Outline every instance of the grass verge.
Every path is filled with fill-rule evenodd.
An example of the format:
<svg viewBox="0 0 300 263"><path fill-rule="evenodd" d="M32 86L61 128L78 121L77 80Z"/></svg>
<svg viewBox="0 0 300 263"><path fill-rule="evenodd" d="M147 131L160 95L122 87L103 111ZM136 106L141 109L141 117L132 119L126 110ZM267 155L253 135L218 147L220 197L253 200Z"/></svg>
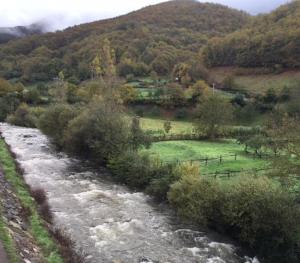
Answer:
<svg viewBox="0 0 300 263"><path fill-rule="evenodd" d="M14 242L9 233L7 229L6 225L3 220L1 214L1 210L2 208L0 206L0 239L3 245L10 263L18 263L20 262L20 258L18 256Z"/></svg>
<svg viewBox="0 0 300 263"><path fill-rule="evenodd" d="M31 196L29 190L22 177L18 174L17 169L15 162L10 153L4 141L0 138L0 160L6 179L15 189L15 193L20 200L23 206L24 207L30 210L31 214L29 218L29 229L31 233L37 242L41 249L44 258L47 263L63 263L64 261L59 252L57 246L55 242L49 233L45 223L39 215L37 211L37 207L35 202ZM8 246L8 254L10 248ZM10 244L9 240L7 244ZM1 221L0 224L1 227Z"/></svg>

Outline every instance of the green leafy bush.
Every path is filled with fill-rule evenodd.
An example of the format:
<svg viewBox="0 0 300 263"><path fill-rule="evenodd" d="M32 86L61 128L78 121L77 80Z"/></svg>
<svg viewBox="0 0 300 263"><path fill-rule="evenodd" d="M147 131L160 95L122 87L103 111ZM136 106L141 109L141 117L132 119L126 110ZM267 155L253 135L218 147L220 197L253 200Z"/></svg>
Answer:
<svg viewBox="0 0 300 263"><path fill-rule="evenodd" d="M160 161L152 159L146 154L140 154L134 151L130 151L109 160L108 166L112 172L115 177L120 181L134 188L141 189L146 189L146 192L161 200L166 199L166 195L170 188L170 185L179 179L180 174L176 166L172 164L162 164Z"/></svg>
<svg viewBox="0 0 300 263"><path fill-rule="evenodd" d="M200 177L195 174L185 174L183 178L172 186L168 196L170 203L175 206L181 216L205 226L213 227L223 231L229 234L253 250L266 262L290 263L295 262L299 262L300 258L299 247L300 249L300 209L293 196L286 192L272 181L264 177L258 178L251 177L247 178L242 177L236 181L226 184Z"/></svg>
<svg viewBox="0 0 300 263"><path fill-rule="evenodd" d="M266 262L299 262L300 258L299 250L300 240L300 210L292 196L287 193L281 188L268 179L263 177L261 178L244 178L236 184L231 186L226 192L226 197L222 207L222 216L224 221L224 225L229 226L229 230L232 235L251 248L257 253L268 260Z"/></svg>
<svg viewBox="0 0 300 263"><path fill-rule="evenodd" d="M31 114L30 108L29 108L27 104L24 103L20 105L15 112L15 113L9 115L6 120L7 122L12 124L14 125L28 127L36 127L37 120L35 116Z"/></svg>
<svg viewBox="0 0 300 263"><path fill-rule="evenodd" d="M78 112L76 108L69 105L63 104L57 104L48 108L41 116L38 123L38 127L42 130L42 132L51 137L58 146L62 147L64 143L64 133L70 121L71 120L77 116Z"/></svg>
<svg viewBox="0 0 300 263"><path fill-rule="evenodd" d="M109 158L120 154L129 148L130 131L128 123L126 118L118 108L118 106L112 103L103 101L93 103L68 123L68 125L65 130L64 137L64 145L68 151L78 154L82 156L89 157L97 161L106 163Z"/></svg>

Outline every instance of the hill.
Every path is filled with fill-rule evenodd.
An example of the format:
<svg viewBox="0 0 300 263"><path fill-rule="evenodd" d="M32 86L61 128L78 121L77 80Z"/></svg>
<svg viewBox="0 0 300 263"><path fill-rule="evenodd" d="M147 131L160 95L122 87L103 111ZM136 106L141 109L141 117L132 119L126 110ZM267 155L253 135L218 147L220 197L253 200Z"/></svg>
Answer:
<svg viewBox="0 0 300 263"><path fill-rule="evenodd" d="M25 26L7 27L0 27L0 44L2 44L15 39L24 37L36 34L42 34L44 31L44 27L42 24L36 23L38 24L33 24L29 26Z"/></svg>
<svg viewBox="0 0 300 263"><path fill-rule="evenodd" d="M243 12L232 9L221 5L204 3L190 0L176 0L150 6L123 16L72 27L65 30L43 35L36 35L13 41L0 46L0 76L7 78L19 78L29 82L50 80L63 70L66 78L74 78L81 81L91 77L90 65L102 46L104 39L109 39L111 48L114 52L119 74L123 76L130 74L141 76L154 72L159 75L165 75L170 73L176 64L185 61L192 61L197 64L199 50L205 45L211 37L221 37L240 29L248 22L249 16Z"/></svg>
<svg viewBox="0 0 300 263"><path fill-rule="evenodd" d="M208 46L204 49L203 54L204 60L208 66L230 66L253 67L273 67L277 69L286 68L300 68L300 1L296 0L288 4L282 6L270 14L254 17L250 23L243 29L221 38L214 38L210 40Z"/></svg>

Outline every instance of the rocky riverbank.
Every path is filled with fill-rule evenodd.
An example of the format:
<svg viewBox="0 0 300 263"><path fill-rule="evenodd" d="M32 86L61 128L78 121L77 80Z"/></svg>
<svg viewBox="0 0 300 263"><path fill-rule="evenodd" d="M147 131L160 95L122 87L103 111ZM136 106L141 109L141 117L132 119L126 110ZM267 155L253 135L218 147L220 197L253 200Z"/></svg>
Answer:
<svg viewBox="0 0 300 263"><path fill-rule="evenodd" d="M3 259L7 256L10 263L80 263L85 262L84 255L75 250L74 243L66 234L56 227L52 226L52 213L49 206L47 196L43 189L33 189L25 183L23 176L23 172L19 165L15 160L15 155L1 137L0 140L0 228L4 237L0 238L6 251L2 250L2 259L0 256L0 263L6 263Z"/></svg>
<svg viewBox="0 0 300 263"><path fill-rule="evenodd" d="M34 239L28 230L28 212L22 206L20 201L14 192L14 190L10 183L7 181L1 168L0 169L0 201L2 209L1 215L9 233L13 240L19 257L21 262L28 263L36 263L43 262L41 252Z"/></svg>

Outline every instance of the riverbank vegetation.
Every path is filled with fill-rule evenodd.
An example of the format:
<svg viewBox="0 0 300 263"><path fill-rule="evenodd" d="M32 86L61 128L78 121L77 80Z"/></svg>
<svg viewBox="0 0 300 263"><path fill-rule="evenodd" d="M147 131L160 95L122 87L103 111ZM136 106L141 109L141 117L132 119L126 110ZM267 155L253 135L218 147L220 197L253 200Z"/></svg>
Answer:
<svg viewBox="0 0 300 263"><path fill-rule="evenodd" d="M0 206L0 240L2 243L6 252L8 258L11 263L19 263L20 261L16 248L14 242L9 233L6 225L3 219L2 218L1 212L2 208Z"/></svg>
<svg viewBox="0 0 300 263"><path fill-rule="evenodd" d="M23 206L30 211L29 224L30 232L34 237L41 248L44 256L45 260L50 263L60 263L64 262L63 259L59 253L58 248L54 241L48 232L47 228L45 226L43 221L38 214L36 205L33 200L27 187L22 179L19 175L16 168L14 161L11 156L3 140L0 140L0 158L2 167L5 174L5 177L10 184L15 188L16 194L21 201Z"/></svg>
<svg viewBox="0 0 300 263"><path fill-rule="evenodd" d="M0 138L0 163L4 173L5 178L12 187L16 196L20 202L23 209L24 216L28 226L28 231L40 249L42 260L48 263L61 263L66 262L79 263L84 262L83 257L77 252L75 252L72 241L58 229L52 229L52 215L47 202L47 198L44 192L35 190L30 189L24 181L15 162L4 141ZM1 218L0 223L0 229L1 239L2 240L11 263L16 263L21 262L12 239L4 223ZM36 198L34 200L32 196ZM39 197L43 196L42 199Z"/></svg>
<svg viewBox="0 0 300 263"><path fill-rule="evenodd" d="M40 128L62 150L93 161L98 165L105 165L109 167L114 178L118 181L126 184L134 189L144 191L152 195L158 200L169 201L183 218L191 218L197 223L216 229L221 232L231 235L253 251L266 262L298 262L298 235L293 235L283 227L277 237L281 241L273 242L271 233L278 231L278 225L289 225L297 234L298 207L296 199L299 194L298 170L291 170L290 166L283 171L283 166L276 170L268 171L270 167L277 168L273 163L279 163L280 158L286 157L290 165L297 165L298 156L289 159L296 154L289 148L296 142L291 139L289 144L282 143L280 136L287 139L290 131L286 130L280 134L274 123L278 118L290 120L293 124L298 113L296 92L296 88L291 89L285 94L268 93L260 97L248 98L241 94L231 97L221 95L198 83L197 95L186 113L185 121L174 121L159 115L160 119L139 118L134 112L132 105L128 107L128 94L121 89L122 83L115 75L112 64L111 71L98 78L77 86L72 85L64 80L63 73L59 77L59 81L48 87L48 104L36 103L26 104L21 91L18 106L7 117L7 121L17 125ZM250 193L257 187L254 197L247 196L251 204L248 208L261 216L255 219L253 212L235 201L243 198L243 193ZM287 217L277 217L276 225L269 222L269 216L280 215L287 212ZM177 106L163 105L165 114L175 111ZM256 127L253 123L254 119L263 116L263 125ZM192 207L194 217L181 207ZM292 206L294 214L284 210L286 205ZM288 257L280 257L279 251L288 251ZM296 131L289 138L295 137L299 129L296 125L291 131ZM187 183L195 180L196 189ZM198 174L191 179L188 174L193 175L197 169ZM264 233L265 242L258 233ZM262 205L255 207L259 199ZM241 183L249 179L248 185ZM250 113L255 117L251 122ZM200 164L200 170L194 167ZM235 188L243 190L233 192ZM187 205L189 198L193 200ZM264 177L269 175L271 180ZM273 202L279 203L276 207Z"/></svg>
<svg viewBox="0 0 300 263"><path fill-rule="evenodd" d="M296 263L300 261L300 217L299 207L300 187L299 118L300 114L299 71L299 57L295 55L297 47L299 2L295 1L270 14L251 19L246 14L216 5L202 4L192 1L172 1L161 5L149 7L112 21L108 20L70 28L61 32L21 39L0 47L0 88L0 121L6 121L14 125L38 128L51 139L58 149L108 167L114 179L138 191L144 191L160 201L169 202L182 218L231 236L253 252L263 263ZM61 261L57 248L43 229L37 213L33 212L32 231L45 249L45 257L54 263ZM20 192L21 199L26 206L33 207L34 203L28 199L28 192L15 172L12 160L5 155L8 177ZM212 69L206 67L218 65L235 67ZM181 16L174 15L174 9L182 9ZM265 30L265 21L269 25L272 30ZM49 247L55 251L55 255L49 254ZM257 36L250 41L249 34ZM234 66L247 66L247 68L238 68Z"/></svg>

